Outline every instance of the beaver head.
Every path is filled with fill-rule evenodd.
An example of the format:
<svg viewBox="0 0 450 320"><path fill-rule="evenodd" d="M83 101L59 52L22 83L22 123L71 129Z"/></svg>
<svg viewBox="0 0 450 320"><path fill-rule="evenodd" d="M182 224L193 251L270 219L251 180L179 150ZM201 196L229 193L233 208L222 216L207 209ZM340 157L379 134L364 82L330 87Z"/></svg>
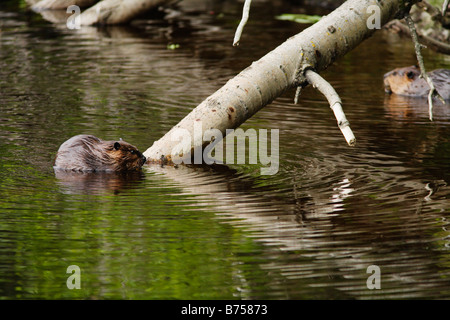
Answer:
<svg viewBox="0 0 450 320"><path fill-rule="evenodd" d="M429 92L430 88L425 79L420 76L421 74L420 69L416 66L412 66L408 67L394 69L393 71L389 72L384 75L384 84L386 92L391 93L391 92L399 95L421 97L425 97ZM446 100L450 100L450 69L437 69L427 73L427 75L433 83L436 90L439 94L442 97Z"/></svg>
<svg viewBox="0 0 450 320"><path fill-rule="evenodd" d="M105 141L91 135L78 135L71 138L62 144L59 149L55 161L54 169L61 169L65 170L89 172L98 171L113 171L118 172L122 171L139 170L145 162L146 158L142 154L136 147L124 141Z"/></svg>
<svg viewBox="0 0 450 320"><path fill-rule="evenodd" d="M111 160L111 163L114 168L114 171L122 171L139 170L145 162L146 158L142 154L136 147L122 140L118 141L110 142L103 142L107 145L105 148Z"/></svg>
<svg viewBox="0 0 450 320"><path fill-rule="evenodd" d="M412 83L419 79L420 75L420 69L416 66L409 66L411 67L397 68L389 72L384 75L384 81L385 91L389 93L403 94L408 95L414 95L411 87Z"/></svg>

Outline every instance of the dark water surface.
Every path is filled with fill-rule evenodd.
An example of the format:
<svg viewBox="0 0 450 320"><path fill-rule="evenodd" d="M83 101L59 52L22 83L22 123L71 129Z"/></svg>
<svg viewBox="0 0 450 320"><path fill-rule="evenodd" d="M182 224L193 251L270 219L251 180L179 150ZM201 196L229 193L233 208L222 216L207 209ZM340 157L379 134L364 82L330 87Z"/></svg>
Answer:
<svg viewBox="0 0 450 320"><path fill-rule="evenodd" d="M450 105L435 105L435 122L429 122L426 101L385 96L381 78L387 70L416 63L413 48L409 40L381 31L323 73L343 98L343 106L357 139L357 147L348 147L324 98L310 88L304 89L298 106L293 104L294 91L287 92L243 125L243 129L280 129L280 171L274 176L261 176L257 165L235 165L224 171L152 166L140 174L120 176L86 175L55 177L51 163L60 144L73 135L87 133L109 140L121 138L145 150L191 110L241 70L305 26L273 19L275 14L293 11L277 2L256 2L239 48L230 46L240 16L241 2L184 1L177 12L155 15L127 27L68 29L63 25L52 25L39 16L8 4L0 9L0 299L50 299L303 299L450 298ZM428 70L450 67L450 58L424 50ZM81 290L69 290L66 285L69 265L79 265L81 272ZM381 290L369 290L366 284L369 265L380 267ZM179 48L170 51L168 44L179 44Z"/></svg>

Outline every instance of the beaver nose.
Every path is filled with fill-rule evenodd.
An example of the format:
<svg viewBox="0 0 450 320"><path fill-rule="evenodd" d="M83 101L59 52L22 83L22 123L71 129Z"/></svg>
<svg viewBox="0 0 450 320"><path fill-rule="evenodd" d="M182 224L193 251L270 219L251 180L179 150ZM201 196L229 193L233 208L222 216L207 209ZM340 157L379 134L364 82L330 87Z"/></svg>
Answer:
<svg viewBox="0 0 450 320"><path fill-rule="evenodd" d="M142 156L142 163L143 165L146 161L146 158L143 154Z"/></svg>

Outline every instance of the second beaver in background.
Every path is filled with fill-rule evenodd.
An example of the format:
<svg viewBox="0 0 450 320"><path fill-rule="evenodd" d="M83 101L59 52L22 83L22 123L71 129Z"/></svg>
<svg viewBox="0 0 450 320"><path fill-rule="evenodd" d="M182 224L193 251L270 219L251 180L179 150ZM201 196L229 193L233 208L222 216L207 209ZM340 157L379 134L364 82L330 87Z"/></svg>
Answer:
<svg viewBox="0 0 450 320"><path fill-rule="evenodd" d="M430 88L427 83L426 80L420 77L420 69L416 66L408 66L410 67L399 68L392 70L384 75L384 81L385 91L389 93L394 93L399 95L408 96L426 97L428 95ZM433 82L437 92L446 100L450 100L450 70L446 69L438 69L428 73L428 75Z"/></svg>
<svg viewBox="0 0 450 320"><path fill-rule="evenodd" d="M91 135L78 135L71 138L62 144L59 149L56 156L54 168L56 170L78 171L85 172L116 172L137 170L141 169L142 165L145 163L146 159L138 149L132 145L124 141L105 141Z"/></svg>

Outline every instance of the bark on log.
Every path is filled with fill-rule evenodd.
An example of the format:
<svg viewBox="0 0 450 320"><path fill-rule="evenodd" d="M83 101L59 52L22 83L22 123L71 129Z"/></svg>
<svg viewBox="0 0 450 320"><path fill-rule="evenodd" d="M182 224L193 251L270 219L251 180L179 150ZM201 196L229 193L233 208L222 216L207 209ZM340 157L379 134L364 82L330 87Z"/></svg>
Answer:
<svg viewBox="0 0 450 320"><path fill-rule="evenodd" d="M393 19L403 17L404 12L409 12L410 6L418 1L392 0L377 1L373 0L348 0L341 6L312 26L288 40L237 75L199 105L159 140L155 142L144 153L149 163L153 162L160 163L162 158L167 163L178 157L187 150L194 155L194 149L203 148L211 142L203 141L202 135L194 134L194 128L201 125L202 133L209 129L217 129L225 136L226 129L233 129L238 127L263 107L271 102L286 90L296 85L307 86L307 81L302 73L308 69L312 69L317 72L324 70L337 59L350 51L374 33L377 29L369 29L367 25L368 20L374 18L374 12L369 8L379 7L380 27ZM172 140L172 134L178 134L180 129L187 130L191 137L190 141L185 140L180 148L180 140Z"/></svg>

